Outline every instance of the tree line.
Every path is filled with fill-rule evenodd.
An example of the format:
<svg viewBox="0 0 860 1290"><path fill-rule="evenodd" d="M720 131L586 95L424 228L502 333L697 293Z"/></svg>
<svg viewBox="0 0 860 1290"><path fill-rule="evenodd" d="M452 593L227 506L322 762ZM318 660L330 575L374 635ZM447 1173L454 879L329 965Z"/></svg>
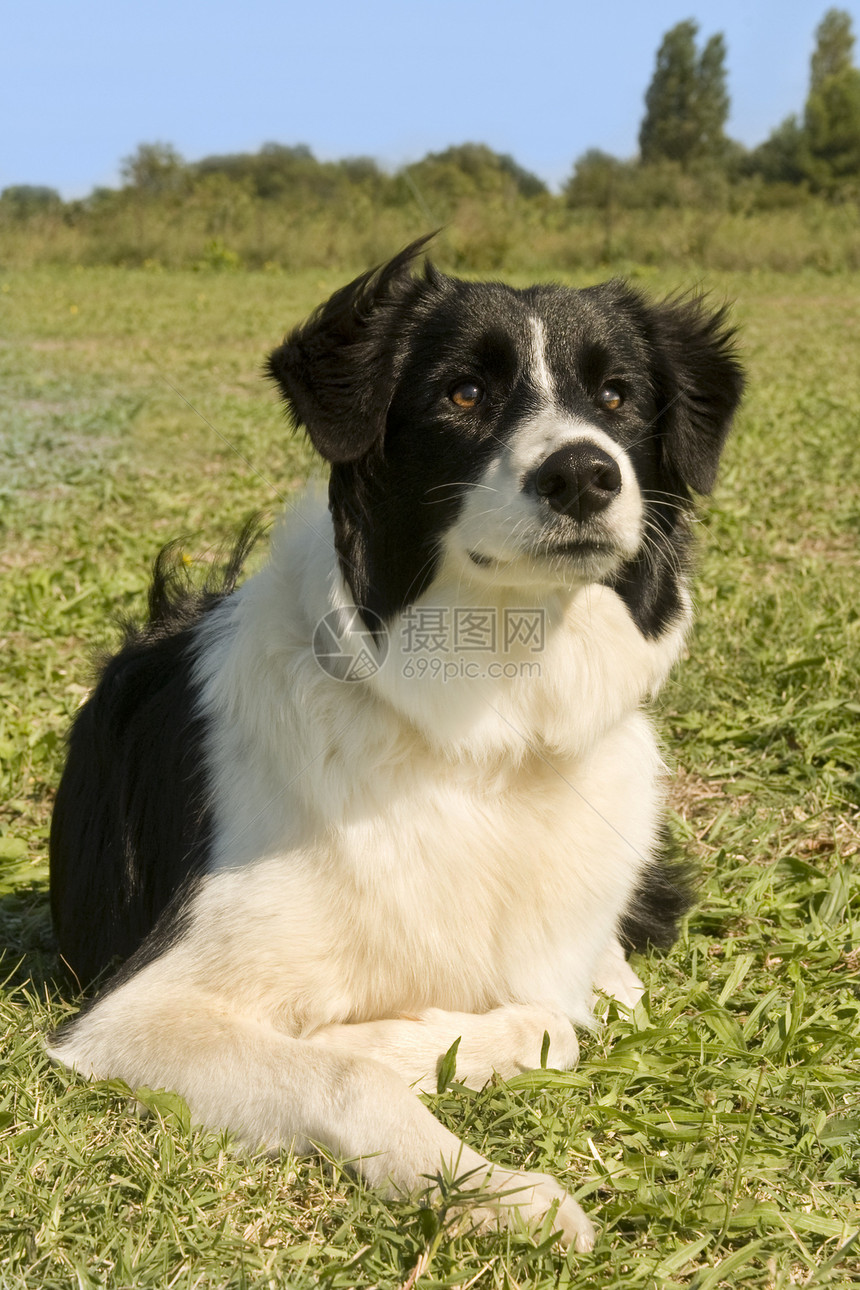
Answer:
<svg viewBox="0 0 860 1290"><path fill-rule="evenodd" d="M791 115L758 147L749 151L725 134L730 107L726 69L726 46L723 34L713 35L698 49L698 25L693 21L680 22L665 34L657 54L656 67L645 97L645 113L639 133L639 158L625 162L594 148L578 159L564 192L570 204L603 207L610 203L638 206L681 205L695 200L698 182L700 198L728 183L761 207L792 203L810 194L841 201L860 199L860 71L853 64L854 37L850 14L831 8L817 27L807 98L802 113Z"/></svg>
<svg viewBox="0 0 860 1290"><path fill-rule="evenodd" d="M679 22L664 35L645 99L645 112L639 132L639 157L624 161L595 148L578 158L561 196L568 205L601 208L709 204L726 185L740 189L746 202L766 207L817 194L835 200L860 199L860 72L852 60L855 41L850 14L830 8L817 28L804 111L783 121L763 144L749 151L725 134L730 107L724 35L714 34L699 48L696 21ZM306 145L266 144L255 154L216 155L188 164L170 144L146 143L122 163L123 190L97 189L76 207L92 210L130 194L170 202L195 197L234 205L249 200L288 202L292 205L343 200L350 189L358 189L377 206L418 202L430 221L449 218L452 206L465 197L548 200L548 186L509 156L474 142L451 147L389 174L370 156L321 163ZM0 201L21 216L61 207L60 195L47 186L17 185L5 189ZM225 181L238 189L229 195Z"/></svg>
<svg viewBox="0 0 860 1290"><path fill-rule="evenodd" d="M725 38L718 32L701 42L695 21L678 22L662 39L647 92L635 159L623 160L593 148L578 158L559 195L510 156L476 142L453 146L389 173L369 156L321 162L305 144L266 143L257 152L215 155L189 163L168 143L143 143L122 163L120 188L98 188L82 200L63 202L53 188L17 185L0 194L0 265L117 264L153 267L296 269L324 265L351 267L386 257L391 248L435 227L445 228L437 254L453 269L533 271L549 263L563 268L691 263L717 268L860 269L860 72L853 62L854 36L849 14L831 8L817 28L806 102L759 146L748 150L727 135L729 108Z"/></svg>

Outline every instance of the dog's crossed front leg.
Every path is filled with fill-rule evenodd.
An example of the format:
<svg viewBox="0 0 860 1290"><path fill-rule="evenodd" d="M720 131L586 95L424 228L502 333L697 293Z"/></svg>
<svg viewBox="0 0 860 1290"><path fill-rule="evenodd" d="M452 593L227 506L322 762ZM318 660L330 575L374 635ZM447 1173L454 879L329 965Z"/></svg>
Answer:
<svg viewBox="0 0 860 1290"><path fill-rule="evenodd" d="M321 1028L308 1037L313 1044L372 1057L397 1071L406 1082L421 1092L436 1092L440 1062L457 1039L456 1080L479 1090L495 1072L506 1079L540 1065L545 1035L549 1035L548 1065L557 1069L571 1069L578 1062L579 1046L571 1022L559 1011L524 1005L508 1005L478 1015L431 1008L417 1014L353 1024L334 1024Z"/></svg>
<svg viewBox="0 0 860 1290"><path fill-rule="evenodd" d="M236 1012L229 1000L196 988L172 987L168 954L104 996L52 1038L49 1055L89 1078L120 1078L133 1087L170 1088L185 1097L195 1123L234 1130L248 1145L304 1151L317 1145L354 1164L372 1184L412 1194L426 1189L443 1170L462 1181L463 1190L478 1192L476 1219L506 1225L519 1213L528 1224L540 1221L550 1212L564 1242L584 1251L592 1247L594 1227L577 1203L549 1176L497 1167L458 1140L423 1105L396 1071L371 1057L332 1044L312 1043L286 1035L267 1021Z"/></svg>

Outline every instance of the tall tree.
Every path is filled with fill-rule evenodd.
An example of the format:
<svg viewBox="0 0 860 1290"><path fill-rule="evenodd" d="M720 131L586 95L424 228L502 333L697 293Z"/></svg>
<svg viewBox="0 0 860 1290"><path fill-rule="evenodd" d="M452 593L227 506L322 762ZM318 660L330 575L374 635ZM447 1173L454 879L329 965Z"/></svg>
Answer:
<svg viewBox="0 0 860 1290"><path fill-rule="evenodd" d="M833 8L827 12L816 30L816 47L811 60L811 81L810 88L812 92L818 90L829 77L839 74L852 67L852 55L855 39L852 30L852 18L846 11Z"/></svg>
<svg viewBox="0 0 860 1290"><path fill-rule="evenodd" d="M700 131L698 142L699 155L715 156L724 152L727 142L724 129L728 117L730 104L725 63L726 57L726 42L721 32L709 38L705 45L699 61L697 93L695 103Z"/></svg>
<svg viewBox="0 0 860 1290"><path fill-rule="evenodd" d="M721 156L725 151L727 142L724 130L729 108L725 63L726 49L723 36L718 34L709 38L700 55L696 47L698 24L691 19L677 24L665 34L657 55L655 71L645 97L646 112L640 129L639 142L642 161L646 164L662 160L675 160L685 167L698 158Z"/></svg>
<svg viewBox="0 0 860 1290"><path fill-rule="evenodd" d="M854 40L850 15L843 10L830 9L816 30L816 47L811 60L810 90L806 101L804 117L804 134L809 157L809 177L814 187L824 191L840 190L846 181L860 182L860 71L852 63Z"/></svg>

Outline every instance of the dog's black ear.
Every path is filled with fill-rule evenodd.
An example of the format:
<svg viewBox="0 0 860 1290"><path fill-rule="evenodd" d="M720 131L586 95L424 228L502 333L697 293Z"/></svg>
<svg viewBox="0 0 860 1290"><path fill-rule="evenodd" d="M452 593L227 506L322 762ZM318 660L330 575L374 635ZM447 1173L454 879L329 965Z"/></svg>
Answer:
<svg viewBox="0 0 860 1290"><path fill-rule="evenodd" d="M389 262L364 274L336 292L307 322L295 329L269 357L266 371L278 384L296 425L304 425L315 448L331 463L355 462L382 438L395 380L396 347L390 335L396 314L396 306L420 288L420 281L412 276L411 265L432 234L410 244Z"/></svg>
<svg viewBox="0 0 860 1290"><path fill-rule="evenodd" d="M729 323L727 308L709 309L701 299L670 300L648 309L650 338L655 358L655 390L660 410L663 450L667 464L689 488L703 495L711 492L715 484L720 456L744 388L743 370L736 355L734 330Z"/></svg>

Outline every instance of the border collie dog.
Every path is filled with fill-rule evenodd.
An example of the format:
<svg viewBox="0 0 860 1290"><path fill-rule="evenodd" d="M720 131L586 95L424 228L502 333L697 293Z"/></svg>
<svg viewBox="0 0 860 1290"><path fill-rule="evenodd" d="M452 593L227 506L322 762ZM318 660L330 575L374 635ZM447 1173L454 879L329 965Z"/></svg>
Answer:
<svg viewBox="0 0 860 1290"><path fill-rule="evenodd" d="M159 560L146 627L130 631L75 721L51 830L51 904L62 958L81 984L125 961L84 1009L48 1041L51 1056L83 1075L179 1091L198 1123L233 1130L252 1146L329 1149L377 1184L415 1193L448 1168L476 1193L481 1222L551 1216L563 1242L590 1249L595 1231L578 1204L549 1176L492 1165L440 1124L415 1091L435 1090L440 1061L459 1038L455 1077L472 1087L540 1065L569 1069L578 1059L575 1025L589 1025L595 989L632 1005L643 988L626 959L631 948L671 941L688 894L662 854L663 765L651 722L642 709L682 652L691 614L687 577L693 494L708 494L743 383L726 317L690 299L653 304L619 281L580 290L460 281L414 263L423 241L340 290L270 356L268 371L331 471L327 501L312 490L275 534L268 564L236 587L241 551L221 588L194 595Z"/></svg>

